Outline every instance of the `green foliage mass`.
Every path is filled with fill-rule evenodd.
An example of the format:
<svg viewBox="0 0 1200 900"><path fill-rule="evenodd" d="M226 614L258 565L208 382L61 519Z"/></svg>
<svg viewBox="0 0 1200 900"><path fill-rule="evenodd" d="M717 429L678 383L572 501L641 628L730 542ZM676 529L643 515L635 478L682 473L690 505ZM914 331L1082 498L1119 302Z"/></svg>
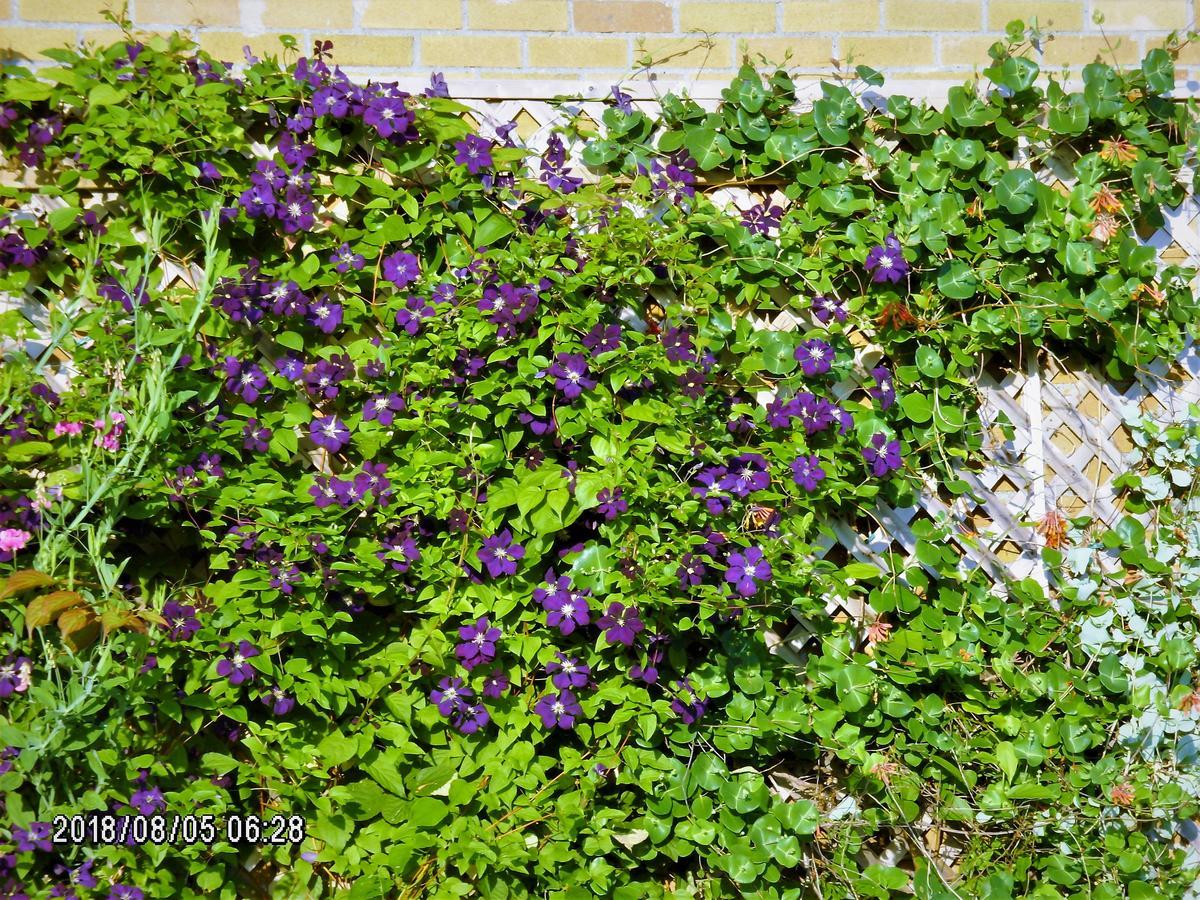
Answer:
<svg viewBox="0 0 1200 900"><path fill-rule="evenodd" d="M1193 103L1175 100L1172 54L1154 49L1136 70L1087 65L1082 92L1040 74L1017 22L978 81L953 90L943 108L885 93L873 70L831 83L801 112L788 74L743 67L714 113L683 96L666 96L656 119L615 99L599 126L577 118L559 129L590 171L579 186L559 161L474 134L451 98L362 93L340 113L311 112L338 80L321 59L249 61L236 75L177 36L67 53L37 74L7 66L0 90L0 149L9 166L0 289L51 310L37 342L18 310L0 314L0 527L30 539L0 559L9 691L0 701L0 797L5 825L0 888L44 897L87 860L100 886L75 888L84 898L134 886L148 897L969 897L1182 897L1195 866L1171 839L1173 826L1198 814L1190 745L1167 745L1146 711L1174 709L1172 736L1191 734L1196 646L1194 591L1172 587L1170 543L1131 517L1111 531L1073 522L1074 547L1042 551L1062 589L1024 580L1001 586L957 557L945 522L917 521L912 549L883 552L883 568L825 553L838 528L872 530L875 505L910 506L926 485L969 499L962 472L983 462L973 377L987 359L1013 365L1041 346L1082 353L1116 377L1177 354L1197 321L1189 271L1159 262L1144 238L1189 191L1181 175L1198 138ZM66 814L130 812L133 805L218 823L211 840L130 846L108 838L36 846L27 833ZM1088 546L1176 595L1132 669ZM1130 459L1131 510L1179 496L1196 472L1194 425L1173 425L1161 457ZM558 653L590 668L572 727L547 727L541 708ZM572 631L553 624L538 597L550 571L587 595L592 619ZM789 202L761 229L720 200L719 187L776 187ZM246 844L224 824L242 815L303 817L303 839ZM439 710L435 690L461 677L489 713L477 731ZM457 631L484 617L501 632L493 662L465 670ZM644 628L631 648L597 625L612 604L636 609ZM895 236L908 271L894 283L872 280L873 252ZM504 534L524 550L511 575L487 572L486 542ZM269 162L298 181L268 189L281 211L248 213ZM753 487L697 491L717 466ZM813 635L801 654L784 644L800 616ZM870 608L864 621L828 614L831 601ZM875 469L870 452L894 442L902 461ZM799 324L791 332L754 326L786 310ZM837 298L847 315L814 316L815 297ZM830 371L809 371L812 346L832 349ZM801 458L824 473L812 488L794 473ZM812 407L829 420L806 429L795 410ZM770 571L738 577L759 550ZM320 437L332 418L345 425L345 439ZM292 354L305 364L298 376L275 363ZM1121 616L1144 613L1131 589ZM481 696L494 670L508 685ZM466 162L476 140L489 159ZM595 346L616 325L619 344Z"/></svg>

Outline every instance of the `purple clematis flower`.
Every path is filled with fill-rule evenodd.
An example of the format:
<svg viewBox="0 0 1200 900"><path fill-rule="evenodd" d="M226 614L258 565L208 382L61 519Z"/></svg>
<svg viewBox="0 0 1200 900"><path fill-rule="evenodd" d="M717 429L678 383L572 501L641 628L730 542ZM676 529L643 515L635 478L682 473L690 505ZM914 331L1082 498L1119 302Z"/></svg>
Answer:
<svg viewBox="0 0 1200 900"><path fill-rule="evenodd" d="M393 422L396 414L404 411L407 407L404 398L398 393L394 392L387 395L378 395L368 399L364 405L362 417L363 421L377 420L382 426L390 426Z"/></svg>
<svg viewBox="0 0 1200 900"><path fill-rule="evenodd" d="M514 541L510 530L506 529L496 535L485 539L482 548L477 551L477 556L487 569L490 576L494 578L504 575L516 574L517 562L525 556L525 548Z"/></svg>
<svg viewBox="0 0 1200 900"><path fill-rule="evenodd" d="M814 376L830 372L834 356L833 347L819 339L811 339L801 344L794 353L795 359L800 362L802 370L806 376Z"/></svg>
<svg viewBox="0 0 1200 900"><path fill-rule="evenodd" d="M269 449L268 443L272 436L272 430L264 426L260 426L257 419L252 418L247 420L243 430L243 446L247 451L262 453Z"/></svg>
<svg viewBox="0 0 1200 900"><path fill-rule="evenodd" d="M901 245L894 234L889 234L885 239L883 244L874 247L869 251L865 260L865 268L871 273L872 281L876 283L890 282L896 284L909 272L910 266L903 256Z"/></svg>
<svg viewBox="0 0 1200 900"><path fill-rule="evenodd" d="M267 383L267 377L258 365L251 363L244 364L234 356L226 356L223 366L226 374L226 389L240 396L248 403L256 403Z"/></svg>
<svg viewBox="0 0 1200 900"><path fill-rule="evenodd" d="M468 134L465 139L454 144L455 154L455 162L460 165L465 165L469 173L474 175L487 168L492 167L493 163L491 152L492 146L491 142L475 134Z"/></svg>
<svg viewBox="0 0 1200 900"><path fill-rule="evenodd" d="M597 324L583 337L582 342L585 348L589 350L590 354L594 357L606 352L611 352L620 348L622 330L620 325L615 324L609 325Z"/></svg>
<svg viewBox="0 0 1200 900"><path fill-rule="evenodd" d="M495 699L502 697L510 689L511 683L509 676L500 669L495 669L485 678L482 692L483 696Z"/></svg>
<svg viewBox="0 0 1200 900"><path fill-rule="evenodd" d="M547 626L558 628L562 635L570 635L576 628L590 623L591 611L587 601L587 592L572 590L568 576L561 576L556 579L552 571L547 574L546 580L551 589L536 588L532 596L547 612Z"/></svg>
<svg viewBox="0 0 1200 900"><path fill-rule="evenodd" d="M820 295L813 298L812 305L814 315L822 324L827 324L831 318L844 323L848 315L845 301L839 298Z"/></svg>
<svg viewBox="0 0 1200 900"><path fill-rule="evenodd" d="M459 715L455 717L454 726L461 734L473 734L485 727L491 721L490 714L482 704L466 704L461 709Z"/></svg>
<svg viewBox="0 0 1200 900"><path fill-rule="evenodd" d="M51 840L51 825L47 822L31 822L28 829L17 827L12 829L12 842L16 844L17 853L24 853L31 852L36 849L48 852L53 851L53 844Z"/></svg>
<svg viewBox="0 0 1200 900"><path fill-rule="evenodd" d="M328 297L323 297L310 305L308 310L307 321L326 335L333 334L342 323L343 319L343 305L331 301Z"/></svg>
<svg viewBox="0 0 1200 900"><path fill-rule="evenodd" d="M689 587L697 586L701 584L707 571L706 566L691 553L685 553L681 558L677 574L680 580L680 587L685 590Z"/></svg>
<svg viewBox="0 0 1200 900"><path fill-rule="evenodd" d="M335 270L340 273L346 273L352 269L356 271L361 270L366 263L363 256L354 252L348 243L342 243L333 253L330 259L330 263L335 265Z"/></svg>
<svg viewBox="0 0 1200 900"><path fill-rule="evenodd" d="M189 605L182 605L174 601L169 601L164 606L162 612L170 639L174 641L185 641L190 639L201 627L196 615L196 607Z"/></svg>
<svg viewBox="0 0 1200 900"><path fill-rule="evenodd" d="M692 487L692 493L703 499L708 510L712 515L719 515L726 511L732 503L732 498L721 492L720 483L729 474L725 466L716 466L703 469L696 477L698 485Z"/></svg>
<svg viewBox="0 0 1200 900"><path fill-rule="evenodd" d="M144 816L149 816L164 810L168 806L159 787L155 786L148 788L144 787L133 794L128 804Z"/></svg>
<svg viewBox="0 0 1200 900"><path fill-rule="evenodd" d="M402 289L417 280L420 274L418 258L409 252L399 251L385 258L382 263L382 269L383 277L398 289Z"/></svg>
<svg viewBox="0 0 1200 900"><path fill-rule="evenodd" d="M707 709L707 703L700 699L687 679L677 682L673 682L672 687L681 694L673 699L670 705L672 710L678 714L685 725L692 725L702 717Z"/></svg>
<svg viewBox="0 0 1200 900"><path fill-rule="evenodd" d="M815 455L800 455L791 464L794 482L805 490L811 492L817 489L820 481L827 475L819 464L819 457Z"/></svg>
<svg viewBox="0 0 1200 900"><path fill-rule="evenodd" d="M226 644L224 649L234 651L229 657L219 661L216 668L217 674L228 679L231 684L236 686L255 679L255 668L247 661L261 653L250 641L241 640L235 648L233 644Z"/></svg>
<svg viewBox="0 0 1200 900"><path fill-rule="evenodd" d="M409 296L405 308L398 311L395 317L397 328L412 336L414 336L420 331L421 321L434 315L435 309L422 298L415 296Z"/></svg>
<svg viewBox="0 0 1200 900"><path fill-rule="evenodd" d="M598 504L597 511L604 516L607 521L613 521L628 509L628 504L622 497L623 489L619 487L612 491L606 488L599 491L596 497Z"/></svg>
<svg viewBox="0 0 1200 900"><path fill-rule="evenodd" d="M443 716L450 716L459 711L474 696L474 692L466 686L461 678L454 677L452 678L443 678L436 689L431 692L431 701Z"/></svg>
<svg viewBox="0 0 1200 900"><path fill-rule="evenodd" d="M285 715L293 709L296 702L295 698L288 695L277 686L275 686L261 696L261 702L271 709L271 714L276 717Z"/></svg>
<svg viewBox="0 0 1200 900"><path fill-rule="evenodd" d="M496 642L502 637L500 629L492 627L487 617L482 617L472 625L460 627L459 634L461 641L455 648L455 653L464 667L469 671L479 665L491 662L496 656Z"/></svg>
<svg viewBox="0 0 1200 900"><path fill-rule="evenodd" d="M573 728L576 719L582 715L582 709L573 695L570 691L561 691L557 694L548 694L542 697L535 705L535 711L542 719L544 727L548 729L556 727L566 730Z"/></svg>
<svg viewBox="0 0 1200 900"><path fill-rule="evenodd" d="M743 214L741 224L750 232L765 236L774 228L778 228L784 212L779 206L773 205L768 208L762 203L753 206Z"/></svg>
<svg viewBox="0 0 1200 900"><path fill-rule="evenodd" d="M644 630L644 625L640 618L636 607L626 607L618 602L611 602L604 615L597 620L597 626L605 632L605 638L609 644L620 643L628 647L632 646L637 634Z"/></svg>
<svg viewBox="0 0 1200 900"><path fill-rule="evenodd" d="M309 432L310 438L315 445L335 454L349 443L350 432L347 426L335 417L326 417L312 420Z"/></svg>
<svg viewBox="0 0 1200 900"><path fill-rule="evenodd" d="M727 473L718 481L718 487L740 498L745 498L754 492L768 488L771 482L766 459L759 454L745 453L734 458Z"/></svg>
<svg viewBox="0 0 1200 900"><path fill-rule="evenodd" d="M402 98L392 97L376 97L370 101L363 115L363 122L376 130L381 137L388 138L405 132L413 121L413 115L406 107Z"/></svg>
<svg viewBox="0 0 1200 900"><path fill-rule="evenodd" d="M665 349L667 359L674 362L689 361L693 359L695 355L691 334L684 328L669 326L662 332L661 341Z"/></svg>
<svg viewBox="0 0 1200 900"><path fill-rule="evenodd" d="M770 578L772 574L771 566L764 558L761 548L751 546L742 552L732 552L729 557L729 567L725 574L725 580L734 586L741 596L751 596L757 591L758 583Z"/></svg>
<svg viewBox="0 0 1200 900"><path fill-rule="evenodd" d="M558 651L556 659L546 664L546 671L550 675L553 685L561 690L586 687L590 681L590 667Z"/></svg>
<svg viewBox="0 0 1200 900"><path fill-rule="evenodd" d="M885 411L893 405L896 399L894 380L892 374L886 367L880 366L871 369L870 373L875 381L875 385L867 390L870 395L879 401L881 411Z"/></svg>
<svg viewBox="0 0 1200 900"><path fill-rule="evenodd" d="M549 368L548 373L556 379L555 388L562 393L567 400L573 400L579 397L584 390L590 390L596 386L597 382L592 379L588 378L588 369L585 357L580 354L559 353L554 364Z"/></svg>
<svg viewBox="0 0 1200 900"><path fill-rule="evenodd" d="M902 458L899 440L888 441L885 435L881 433L877 433L872 436L870 445L863 448L862 455L876 477L882 477L902 466Z"/></svg>
<svg viewBox="0 0 1200 900"><path fill-rule="evenodd" d="M289 354L282 357L274 362L275 369L279 375L289 381L296 381L303 377L305 363L303 359L294 355Z"/></svg>

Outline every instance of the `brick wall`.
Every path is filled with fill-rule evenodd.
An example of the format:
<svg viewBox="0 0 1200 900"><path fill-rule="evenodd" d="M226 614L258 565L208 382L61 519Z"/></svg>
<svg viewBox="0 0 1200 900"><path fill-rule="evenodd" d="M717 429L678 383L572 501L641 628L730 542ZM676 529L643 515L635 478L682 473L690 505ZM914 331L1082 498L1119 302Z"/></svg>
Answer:
<svg viewBox="0 0 1200 900"><path fill-rule="evenodd" d="M191 29L204 47L223 59L240 60L244 44L257 53L279 51L278 34L293 34L305 49L318 37L335 42L335 57L345 68L364 74L414 76L442 70L449 81L529 78L607 83L629 75L648 54L658 61L655 70L680 80L718 80L728 75L748 53L779 62L790 52L790 65L806 73L828 71L831 58L866 63L901 78L959 78L986 61L986 50L1012 18L1034 18L1055 38L1044 45L1045 63L1080 66L1098 57L1132 63L1171 31L1195 28L1199 0L128 0L128 13L137 30L151 32ZM120 30L105 20L104 11L120 4L111 0L0 0L0 57L37 60L42 49L82 41L109 42ZM1200 41L1184 47L1180 59L1186 77L1200 81Z"/></svg>

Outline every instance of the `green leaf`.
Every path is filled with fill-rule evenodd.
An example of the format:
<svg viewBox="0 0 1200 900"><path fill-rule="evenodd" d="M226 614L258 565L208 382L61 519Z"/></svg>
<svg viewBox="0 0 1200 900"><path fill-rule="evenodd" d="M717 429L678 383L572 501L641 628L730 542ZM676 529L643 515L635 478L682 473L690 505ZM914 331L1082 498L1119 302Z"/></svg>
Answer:
<svg viewBox="0 0 1200 900"><path fill-rule="evenodd" d="M687 131L684 140L684 145L695 160L700 170L710 170L720 167L732 154L732 148L727 137L711 126L705 126Z"/></svg>
<svg viewBox="0 0 1200 900"><path fill-rule="evenodd" d="M1175 67L1174 62L1169 53L1163 48L1154 48L1148 52L1141 65L1141 69L1148 87L1152 92L1160 94L1167 93L1173 90L1175 86Z"/></svg>
<svg viewBox="0 0 1200 900"><path fill-rule="evenodd" d="M945 373L945 367L940 355L934 347L922 346L916 350L916 364L921 373L932 378L939 378Z"/></svg>
<svg viewBox="0 0 1200 900"><path fill-rule="evenodd" d="M959 260L954 260L943 264L939 269L938 282L938 289L945 296L952 299L963 300L971 298L976 294L979 284L979 279L967 264Z"/></svg>
<svg viewBox="0 0 1200 900"><path fill-rule="evenodd" d="M794 336L790 332L761 330L754 332L750 339L750 343L759 349L761 354L761 366L771 374L784 375L794 371L796 367Z"/></svg>
<svg viewBox="0 0 1200 900"><path fill-rule="evenodd" d="M840 669L835 676L835 685L840 703L843 709L849 712L855 712L866 706L871 700L875 678L874 672L859 664L849 664Z"/></svg>
<svg viewBox="0 0 1200 900"><path fill-rule="evenodd" d="M865 65L856 65L855 70L857 77L869 85L875 87L882 86L885 82L883 74L875 69Z"/></svg>
<svg viewBox="0 0 1200 900"><path fill-rule="evenodd" d="M923 424L930 421L932 417L932 407L929 400L924 394L916 393L912 393L901 396L900 405L908 419L916 424Z"/></svg>
<svg viewBox="0 0 1200 900"><path fill-rule="evenodd" d="M1014 168L1005 173L996 184L994 191L998 204L1008 212L1014 215L1021 215L1028 211L1035 205L1037 193L1037 180L1030 170L1022 168Z"/></svg>
<svg viewBox="0 0 1200 900"><path fill-rule="evenodd" d="M124 92L110 85L101 83L95 86L89 91L88 100L90 105L100 107L115 106L125 102L128 95Z"/></svg>
<svg viewBox="0 0 1200 900"><path fill-rule="evenodd" d="M1068 271L1076 275L1087 276L1095 274L1096 270L1095 257L1095 249L1092 244L1081 242L1069 242L1065 251L1065 264Z"/></svg>
<svg viewBox="0 0 1200 900"><path fill-rule="evenodd" d="M515 231L515 227L510 217L499 213L493 213L476 226L474 241L477 246L487 246L508 235Z"/></svg>

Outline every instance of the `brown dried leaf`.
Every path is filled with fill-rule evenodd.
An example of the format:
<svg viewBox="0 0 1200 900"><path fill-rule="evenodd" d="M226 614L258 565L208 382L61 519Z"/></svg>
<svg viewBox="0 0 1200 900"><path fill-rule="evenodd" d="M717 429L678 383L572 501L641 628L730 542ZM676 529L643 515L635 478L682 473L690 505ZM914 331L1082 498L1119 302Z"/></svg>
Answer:
<svg viewBox="0 0 1200 900"><path fill-rule="evenodd" d="M26 569L15 572L11 575L0 589L0 601L23 591L48 586L54 584L54 579L50 576L33 569Z"/></svg>
<svg viewBox="0 0 1200 900"><path fill-rule="evenodd" d="M25 615L26 628L31 632L35 628L46 625L57 618L64 611L80 605L85 602L83 596L73 591L58 591L39 596L27 605Z"/></svg>
<svg viewBox="0 0 1200 900"><path fill-rule="evenodd" d="M100 623L90 608L75 607L64 612L58 617L58 626L62 635L64 643L74 652L78 652L93 643L99 635Z"/></svg>

